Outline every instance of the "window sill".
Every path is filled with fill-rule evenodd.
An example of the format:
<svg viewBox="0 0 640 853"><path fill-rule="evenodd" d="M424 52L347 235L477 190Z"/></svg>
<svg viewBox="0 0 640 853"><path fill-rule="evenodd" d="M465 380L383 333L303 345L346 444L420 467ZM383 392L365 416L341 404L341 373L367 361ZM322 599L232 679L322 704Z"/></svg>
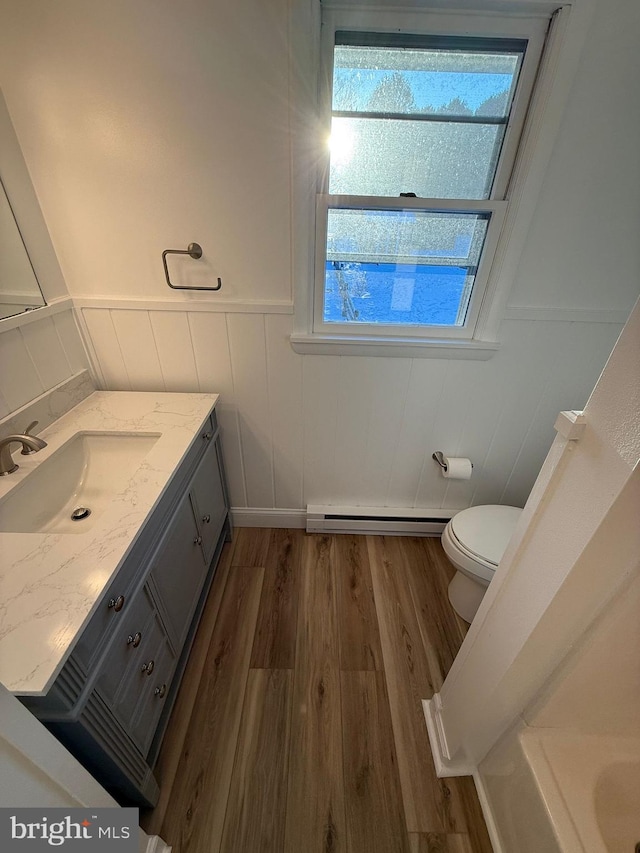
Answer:
<svg viewBox="0 0 640 853"><path fill-rule="evenodd" d="M289 339L293 350L299 354L314 355L346 355L376 357L432 358L447 359L489 360L499 349L501 345L497 342L442 339L386 338L334 336L311 334L292 334Z"/></svg>

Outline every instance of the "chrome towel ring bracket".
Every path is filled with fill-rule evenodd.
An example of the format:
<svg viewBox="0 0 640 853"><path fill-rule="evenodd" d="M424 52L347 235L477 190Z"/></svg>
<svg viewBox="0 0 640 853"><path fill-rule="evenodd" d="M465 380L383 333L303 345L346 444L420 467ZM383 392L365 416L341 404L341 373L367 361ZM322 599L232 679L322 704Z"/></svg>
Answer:
<svg viewBox="0 0 640 853"><path fill-rule="evenodd" d="M223 285L220 277L217 277L217 286L188 286L176 285L171 282L166 257L169 254L180 254L187 255L196 260L201 258L203 254L202 247L198 244L193 242L188 245L187 250L179 250L167 249L162 252L162 258L166 282L169 287L173 289L193 290L202 291L219 291Z"/></svg>

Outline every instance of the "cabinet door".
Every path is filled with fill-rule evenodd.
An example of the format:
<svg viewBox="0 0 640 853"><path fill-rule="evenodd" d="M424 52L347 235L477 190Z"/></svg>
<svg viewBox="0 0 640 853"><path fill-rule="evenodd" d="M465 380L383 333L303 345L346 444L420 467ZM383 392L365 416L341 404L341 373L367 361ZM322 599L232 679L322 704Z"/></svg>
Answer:
<svg viewBox="0 0 640 853"><path fill-rule="evenodd" d="M180 648L188 627L206 575L207 565L203 559L200 543L200 536L196 527L188 494L185 495L179 505L175 515L171 521L169 529L152 562L151 569L151 577L160 598L174 647Z"/></svg>
<svg viewBox="0 0 640 853"><path fill-rule="evenodd" d="M194 512L196 517L204 555L207 567L210 563L223 525L227 510L220 466L218 458L219 447L216 441L207 451L196 473L191 486L191 495Z"/></svg>

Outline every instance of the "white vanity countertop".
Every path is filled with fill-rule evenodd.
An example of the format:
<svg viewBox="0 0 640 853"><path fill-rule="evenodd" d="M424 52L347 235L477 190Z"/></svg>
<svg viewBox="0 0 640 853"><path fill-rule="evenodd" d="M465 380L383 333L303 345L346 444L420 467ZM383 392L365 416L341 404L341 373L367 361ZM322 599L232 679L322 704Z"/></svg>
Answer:
<svg viewBox="0 0 640 853"><path fill-rule="evenodd" d="M47 448L31 456L16 455L19 471L0 479L0 500L32 470L79 431L106 431L159 433L160 437L126 485L85 534L37 533L0 533L0 682L16 694L43 695L48 691L98 604L101 594L119 568L146 518L157 502L191 444L199 438L201 428L217 401L217 394L142 392L95 392L38 435L48 442Z"/></svg>

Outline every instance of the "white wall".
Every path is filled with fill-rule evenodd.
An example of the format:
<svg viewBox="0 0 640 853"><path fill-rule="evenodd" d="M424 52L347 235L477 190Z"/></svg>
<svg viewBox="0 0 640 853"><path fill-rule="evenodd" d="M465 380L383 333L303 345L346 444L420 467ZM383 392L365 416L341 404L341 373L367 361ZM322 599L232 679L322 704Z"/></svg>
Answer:
<svg viewBox="0 0 640 853"><path fill-rule="evenodd" d="M638 61L633 34L638 11L633 0L597 0L597 14L589 35L500 331L501 351L488 362L297 356L286 341L292 329L292 197L298 186L290 164L291 132L299 117L289 97L290 85L308 74L296 57L313 55L312 33L290 23L307 0L186 1L178 7L170 0L87 4L77 0L33 0L27 5L5 1L0 32L0 71L8 105L70 292L79 308L98 374L107 388L220 390L227 469L234 506L300 508L311 502L459 508L479 501L523 504L553 438L552 425L558 409L582 408L638 291L639 248L629 231L640 203L636 154L631 141L639 137L632 84ZM178 294L165 287L159 254L166 247L185 247L192 239L201 243L207 258L206 274L224 278L219 295ZM434 449L472 457L476 466L472 482L445 484L430 457ZM195 261L175 259L175 277L183 283L199 269Z"/></svg>
<svg viewBox="0 0 640 853"><path fill-rule="evenodd" d="M568 728L589 734L617 734L637 736L640 731L640 664L638 658L640 643L640 625L637 617L640 612L640 553L635 576L615 597L574 649L567 656L539 697L523 714L523 718L529 726L548 728Z"/></svg>
<svg viewBox="0 0 640 853"><path fill-rule="evenodd" d="M169 0L116 0L107 4L68 0L53 5L44 0L24 4L10 1L2 4L2 78L5 95L71 295L169 297L159 257L164 248L184 248L192 241L200 242L216 273L224 278L224 299L290 300L288 48L287 0L217 0L187 0L178 4Z"/></svg>
<svg viewBox="0 0 640 853"><path fill-rule="evenodd" d="M71 307L43 318L38 311L19 322L12 320L3 321L0 327L0 419L20 408L35 398L87 367L87 359L73 315ZM27 420L22 427L27 427Z"/></svg>
<svg viewBox="0 0 640 853"><path fill-rule="evenodd" d="M542 469L517 528L458 655L433 706L439 719L442 752L454 761L476 766L515 720L540 696L550 697L544 686L571 649L576 648L592 622L639 571L640 531L640 304L639 300L584 410L586 427L576 444L559 434ZM636 668L632 693L638 696L637 667L623 656L620 662L622 671L610 676L610 683L619 685ZM532 719L550 722L551 705L532 712ZM575 682L565 685L573 697L583 696L579 672ZM630 704L628 689L623 689L606 699ZM637 718L629 707L620 713L619 727ZM588 725L597 726L603 714L594 712ZM618 668L618 658L609 658L610 669ZM633 628L625 628L628 641L634 640ZM561 677L569 678L569 669Z"/></svg>
<svg viewBox="0 0 640 853"><path fill-rule="evenodd" d="M490 819L494 823L504 851L559 851L538 785L543 785L542 776L537 780L525 754L527 738L543 733L540 729L561 729L571 737L588 735L637 737L640 730L640 666L638 655L640 644L640 543L636 533L640 507L640 493L637 482L640 472L637 468L635 494L628 490L617 501L628 501L631 528L626 532L633 548L627 548L628 561L625 572L620 573L620 551L616 544L623 531L600 529L601 553L592 553L596 577L610 579L612 589L622 580L612 599L568 649L564 657L530 704L521 711L514 726L508 729L479 764L478 773L489 808ZM572 616L570 608L560 611L560 618L566 620ZM581 597L581 590L574 585L570 594ZM597 589L605 600L611 590ZM584 741L583 749L593 748L593 741ZM548 748L553 751L553 740Z"/></svg>
<svg viewBox="0 0 640 853"><path fill-rule="evenodd" d="M552 425L559 409L582 407L617 337L618 325L605 323L563 323L535 321L504 321L501 332L504 347L489 362L295 355L289 345L292 315L227 314L82 308L107 388L118 389L216 390L222 394L221 424L233 505L239 507L301 507L308 503L441 507L459 508L474 503L524 503L553 437ZM435 449L472 458L476 467L470 482L444 481L430 455Z"/></svg>

